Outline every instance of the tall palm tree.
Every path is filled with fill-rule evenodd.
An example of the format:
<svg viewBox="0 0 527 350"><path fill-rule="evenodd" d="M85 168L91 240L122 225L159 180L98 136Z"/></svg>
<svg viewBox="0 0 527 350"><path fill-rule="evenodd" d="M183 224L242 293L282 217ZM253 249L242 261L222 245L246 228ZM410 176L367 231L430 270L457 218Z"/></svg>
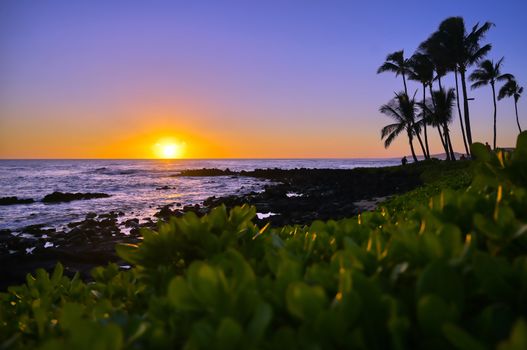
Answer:
<svg viewBox="0 0 527 350"><path fill-rule="evenodd" d="M469 154L469 148L467 143L464 123L459 100L459 96L458 75L456 63L452 59L450 47L446 43L448 38L444 32L436 31L427 40L420 44L418 50L428 56L433 63L435 70L437 74L435 78L438 82L440 91L442 89L441 78L443 76L449 71L453 71L455 75L456 89L455 93L456 97L458 114L462 136L466 154ZM432 85L430 85L430 93L432 96ZM441 140L443 140L441 133Z"/></svg>
<svg viewBox="0 0 527 350"><path fill-rule="evenodd" d="M466 73L468 68L482 60L493 47L489 44L481 46L480 42L488 31L493 25L491 22L486 22L480 26L479 23L473 26L471 31L467 33L464 22L463 17L449 17L440 24L438 32L442 43L455 68L460 75L463 95L465 128L466 136L468 144L472 144L472 139L466 82Z"/></svg>
<svg viewBox="0 0 527 350"><path fill-rule="evenodd" d="M422 104L424 104L426 100L426 90L427 86L431 85L433 80L434 74L434 66L428 55L420 53L415 53L409 60L409 71L408 75L410 80L419 81L422 85L423 95L422 100ZM426 151L425 158L429 160L430 156L427 129L427 125L429 122L427 115L426 110L422 109L422 124L424 133L425 149Z"/></svg>
<svg viewBox="0 0 527 350"><path fill-rule="evenodd" d="M414 162L418 162L413 145L413 139L416 134L418 128L416 125L416 104L414 98L410 99L406 93L396 93L395 98L380 107L379 111L393 119L396 122L385 126L381 129L381 139L384 139L384 145L387 149L399 134L406 131L411 152Z"/></svg>
<svg viewBox="0 0 527 350"><path fill-rule="evenodd" d="M473 83L471 86L473 89L488 85L490 84L492 89L494 109L493 119L494 123L493 134L493 148L496 149L496 134L497 128L496 124L497 114L497 108L495 86L496 81L502 81L511 79L514 77L510 74L501 74L501 66L503 62L504 58L503 57L495 63L489 59L485 60L480 63L478 68L471 74L469 78Z"/></svg>
<svg viewBox="0 0 527 350"><path fill-rule="evenodd" d="M387 55L385 62L381 65L377 71L377 75L383 72L394 72L396 76L401 75L403 80L405 94L408 94L406 80L406 76L409 70L408 60L404 58L404 50L401 50Z"/></svg>
<svg viewBox="0 0 527 350"><path fill-rule="evenodd" d="M523 92L523 87L519 86L514 78L512 78L505 83L500 90L498 96L498 101L506 97L514 97L515 109L516 118L518 129L521 134L522 130L519 121L518 114L517 103Z"/></svg>

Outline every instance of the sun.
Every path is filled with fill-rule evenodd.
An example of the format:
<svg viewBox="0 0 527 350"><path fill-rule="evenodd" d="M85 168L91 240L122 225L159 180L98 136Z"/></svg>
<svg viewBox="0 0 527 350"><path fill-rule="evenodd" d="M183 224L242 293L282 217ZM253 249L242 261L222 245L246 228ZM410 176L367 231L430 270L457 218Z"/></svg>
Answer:
<svg viewBox="0 0 527 350"><path fill-rule="evenodd" d="M163 159L176 159L182 157L183 153L184 144L176 142L170 141L161 141L157 143L154 146L156 157Z"/></svg>

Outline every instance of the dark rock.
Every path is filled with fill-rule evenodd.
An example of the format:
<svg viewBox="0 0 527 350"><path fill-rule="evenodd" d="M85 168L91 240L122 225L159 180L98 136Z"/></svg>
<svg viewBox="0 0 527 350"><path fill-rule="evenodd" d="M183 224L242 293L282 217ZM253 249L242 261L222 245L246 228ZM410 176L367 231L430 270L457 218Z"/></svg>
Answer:
<svg viewBox="0 0 527 350"><path fill-rule="evenodd" d="M131 219L129 219L124 222L124 226L127 227L135 227L139 226L139 219L135 218Z"/></svg>
<svg viewBox="0 0 527 350"><path fill-rule="evenodd" d="M41 201L47 203L52 203L67 202L77 200L83 200L99 198L106 198L111 196L104 193L72 193L54 192L47 195Z"/></svg>
<svg viewBox="0 0 527 350"><path fill-rule="evenodd" d="M29 204L34 202L34 200L32 199L25 199L19 198L15 196L11 196L13 197L1 197L0 200L0 205L6 205L25 204Z"/></svg>

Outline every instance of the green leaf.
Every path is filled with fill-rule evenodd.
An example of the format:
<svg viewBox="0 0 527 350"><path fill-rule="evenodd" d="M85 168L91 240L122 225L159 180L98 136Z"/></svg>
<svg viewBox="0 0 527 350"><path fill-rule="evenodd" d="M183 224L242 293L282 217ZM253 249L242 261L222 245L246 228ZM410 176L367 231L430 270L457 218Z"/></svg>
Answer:
<svg viewBox="0 0 527 350"><path fill-rule="evenodd" d="M417 316L420 327L425 333L432 334L440 334L442 325L449 322L455 322L457 318L457 312L441 298L435 295L427 295L420 298L417 307Z"/></svg>
<svg viewBox="0 0 527 350"><path fill-rule="evenodd" d="M327 301L324 289L319 286L310 286L302 282L294 282L289 285L286 294L286 300L288 311L294 316L300 319L305 320L313 319L326 305Z"/></svg>
<svg viewBox="0 0 527 350"><path fill-rule="evenodd" d="M448 340L456 349L463 350L485 350L488 348L473 337L468 333L459 327L453 324L449 323L442 326L443 334Z"/></svg>
<svg viewBox="0 0 527 350"><path fill-rule="evenodd" d="M231 349L236 348L239 344L243 335L243 330L239 323L231 318L223 318L216 332L216 348L221 349Z"/></svg>
<svg viewBox="0 0 527 350"><path fill-rule="evenodd" d="M121 244L117 244L115 248L118 256L122 258L124 260L133 264L137 263L137 256L138 246L134 244L130 244L120 243Z"/></svg>
<svg viewBox="0 0 527 350"><path fill-rule="evenodd" d="M189 288L193 294L194 298L201 303L208 306L216 306L218 302L221 302L222 294L220 288L220 277L217 269L203 262L193 262L189 268L187 277Z"/></svg>
<svg viewBox="0 0 527 350"><path fill-rule="evenodd" d="M172 279L168 287L168 298L172 305L179 309L184 310L193 310L199 308L192 292L188 286L184 278L180 276L178 276Z"/></svg>
<svg viewBox="0 0 527 350"><path fill-rule="evenodd" d="M441 260L438 260L427 265L427 266L421 274L417 282L417 288L418 296L421 297L430 294L434 294L441 298L447 302L454 303L459 310L461 310L464 302L464 289L463 280L459 273L445 262Z"/></svg>
<svg viewBox="0 0 527 350"><path fill-rule="evenodd" d="M263 336L267 328L271 321L273 313L271 306L267 303L259 303L256 308L254 312L253 316L247 328L247 333L249 337L252 341L256 341L260 340Z"/></svg>
<svg viewBox="0 0 527 350"><path fill-rule="evenodd" d="M511 334L508 340L501 342L498 347L498 350L523 350L527 349L527 323L522 319L518 319L513 326Z"/></svg>

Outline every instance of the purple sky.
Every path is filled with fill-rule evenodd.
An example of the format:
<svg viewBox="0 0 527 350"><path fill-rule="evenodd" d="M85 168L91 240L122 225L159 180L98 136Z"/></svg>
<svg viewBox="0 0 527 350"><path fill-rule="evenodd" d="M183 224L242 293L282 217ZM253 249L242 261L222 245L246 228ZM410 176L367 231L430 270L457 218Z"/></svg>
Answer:
<svg viewBox="0 0 527 350"><path fill-rule="evenodd" d="M391 121L377 110L402 88L401 80L388 73L377 75L376 71L388 53L404 48L408 56L448 16L463 16L468 27L487 20L496 24L486 38L494 47L488 58L497 59L505 55L503 71L514 74L521 85L527 85L526 1L401 1L388 3L383 1L53 1L2 0L0 7L0 158L69 157L146 157L146 147L159 137L171 136L186 144L188 157L385 157L409 154L407 143L403 136L386 151L380 140L380 128ZM472 92L471 112L474 139L490 142L492 137L492 101L490 87ZM498 104L498 146L513 146L517 133L512 99L506 99ZM455 150L462 152L457 112L452 126ZM527 95L519 101L520 120L527 129ZM436 135L432 135L432 152L441 152ZM446 85L454 86L451 78L446 78ZM410 83L411 92L420 87Z"/></svg>

